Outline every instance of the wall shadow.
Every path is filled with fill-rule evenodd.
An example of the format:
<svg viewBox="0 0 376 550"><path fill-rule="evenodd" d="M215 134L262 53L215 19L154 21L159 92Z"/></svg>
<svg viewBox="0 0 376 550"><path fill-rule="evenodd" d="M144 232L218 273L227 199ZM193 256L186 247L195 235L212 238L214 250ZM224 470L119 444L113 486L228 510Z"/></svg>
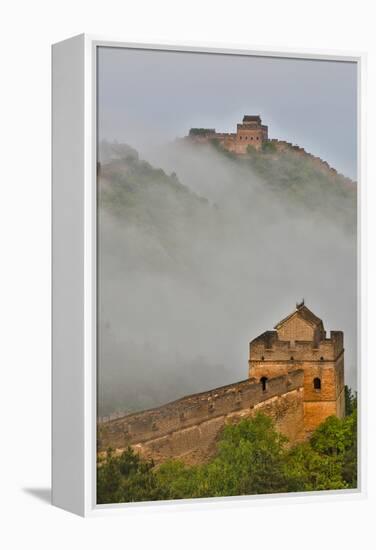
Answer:
<svg viewBox="0 0 376 550"><path fill-rule="evenodd" d="M42 488L23 488L23 491L28 494L44 502L51 504L52 494L51 488L44 488L40 487Z"/></svg>

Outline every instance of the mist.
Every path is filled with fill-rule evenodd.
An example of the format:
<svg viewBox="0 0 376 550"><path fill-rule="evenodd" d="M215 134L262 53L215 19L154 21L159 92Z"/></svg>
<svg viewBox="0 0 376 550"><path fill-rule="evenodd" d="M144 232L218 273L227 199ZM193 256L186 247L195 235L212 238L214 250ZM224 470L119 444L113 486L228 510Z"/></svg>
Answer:
<svg viewBox="0 0 376 550"><path fill-rule="evenodd" d="M315 181L305 182L304 192L289 193L256 173L249 164L232 159L210 146L193 147L181 140L156 148L146 147L142 154L150 164L150 168L133 152L119 153L117 146L108 144L101 148L102 169L99 179L99 334L98 413L103 415L149 408L183 396L247 378L248 342L266 330L271 330L278 321L294 310L296 302L304 298L307 306L322 319L326 330L343 330L345 339L345 375L347 384L356 389L356 202L335 189L324 196Z"/></svg>
<svg viewBox="0 0 376 550"><path fill-rule="evenodd" d="M229 55L205 53L98 47L98 130L100 137L131 144L145 157L145 148L185 135L192 126L214 128L218 131L233 132L245 114L260 114L262 120L269 128L269 137L290 141L323 158L343 174L355 179L357 172L357 63L317 59L301 59L247 55Z"/></svg>

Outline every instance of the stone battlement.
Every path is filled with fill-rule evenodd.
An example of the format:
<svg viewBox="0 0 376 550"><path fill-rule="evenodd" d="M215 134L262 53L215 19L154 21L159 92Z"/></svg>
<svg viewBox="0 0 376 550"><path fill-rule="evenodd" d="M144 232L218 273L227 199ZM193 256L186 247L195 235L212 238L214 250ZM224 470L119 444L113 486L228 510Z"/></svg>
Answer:
<svg viewBox="0 0 376 550"><path fill-rule="evenodd" d="M271 144L272 148L265 150L265 153L272 156L278 153L291 153L304 158L314 166L318 170L335 180L338 176L342 177L346 186L355 191L355 182L349 178L339 173L324 160L307 152L304 148L290 142L273 138L268 139L268 126L262 124L260 116L256 115L244 115L242 123L237 123L237 131L233 133L218 132L213 128L191 128L187 137L183 138L195 143L209 143L214 141L226 150L241 157L247 154L250 146L257 150L263 149L263 145Z"/></svg>
<svg viewBox="0 0 376 550"><path fill-rule="evenodd" d="M261 149L263 142L268 140L268 127L261 124L261 118L257 115L244 115L242 123L237 124L237 129L236 133L229 133L217 132L212 128L191 128L188 137L191 141L202 143L212 141L216 141L227 150L239 155L243 155L247 153L248 146L252 146L256 149Z"/></svg>
<svg viewBox="0 0 376 550"><path fill-rule="evenodd" d="M250 416L264 407L274 412L280 428L291 440L302 439L302 395L290 412L294 414L294 422L290 424L287 420L290 416L289 412L290 406L283 412L282 402L296 401L296 394L302 393L303 379L303 371L296 370L291 373L273 378L265 389L259 383L249 379L201 393L188 396L154 409L131 414L98 425L98 452L104 451L108 448L123 449L130 445L136 448L144 455L153 443L167 445L163 452L163 459L188 454L208 454L208 448L214 443L219 431L227 422ZM168 450L168 437L179 441L179 451L176 455L174 450ZM299 415L300 421L295 423Z"/></svg>
<svg viewBox="0 0 376 550"><path fill-rule="evenodd" d="M296 305L296 310L279 322L273 331L266 331L250 343L249 368L249 379L188 396L159 407L126 415L98 423L97 445L99 454L111 447L118 453L130 446L146 458L152 458L156 463L178 458L190 464L203 462L215 454L218 438L225 425L253 416L258 410L274 419L276 428L288 438L291 444L301 441L308 437L318 425L331 415L344 416L344 365L343 332L331 331L328 339L322 321L306 307L303 302Z"/></svg>
<svg viewBox="0 0 376 550"><path fill-rule="evenodd" d="M277 331L266 331L250 343L250 353L249 357L251 361L264 361L262 360L272 361L274 357L278 357L278 361L289 361L294 360L303 361L308 359L311 361L331 361L336 360L343 351L343 333L339 331L330 331L330 338L324 338L320 341L302 340L279 340Z"/></svg>

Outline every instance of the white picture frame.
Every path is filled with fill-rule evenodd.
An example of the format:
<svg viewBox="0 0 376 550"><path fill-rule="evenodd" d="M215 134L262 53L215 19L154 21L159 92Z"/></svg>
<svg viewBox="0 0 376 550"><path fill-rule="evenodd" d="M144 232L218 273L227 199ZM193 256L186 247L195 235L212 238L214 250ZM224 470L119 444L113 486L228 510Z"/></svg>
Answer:
<svg viewBox="0 0 376 550"><path fill-rule="evenodd" d="M340 52L255 50L251 47L241 49L223 45L155 44L133 44L81 34L52 46L52 237L53 241L52 268L53 277L52 291L52 501L54 505L83 516L124 512L135 508L171 506L246 506L264 503L271 499L275 502L350 499L364 498L366 491L366 453L363 435L366 414L365 391L365 371L362 351L364 347L364 276L363 240L365 192L364 169L364 115L363 108L365 54L344 54ZM96 51L99 46L113 46L124 48L197 52L350 61L357 63L358 69L358 296L358 385L360 402L358 456L359 489L282 495L227 497L208 499L103 505L96 505L96 353L97 345L96 322L96 265L96 211Z"/></svg>

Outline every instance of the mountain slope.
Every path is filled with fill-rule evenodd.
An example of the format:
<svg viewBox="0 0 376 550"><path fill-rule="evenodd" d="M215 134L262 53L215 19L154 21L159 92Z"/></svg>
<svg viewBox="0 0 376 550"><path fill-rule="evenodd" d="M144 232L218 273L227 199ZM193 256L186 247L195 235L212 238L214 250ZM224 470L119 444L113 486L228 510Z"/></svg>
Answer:
<svg viewBox="0 0 376 550"><path fill-rule="evenodd" d="M248 342L286 314L302 297L334 329L344 330L346 337L346 381L353 386L356 354L356 186L349 186L344 179L330 177L306 159L291 152L250 154L244 158L234 157L210 145L194 147L177 142L150 154L146 163L127 145L102 143L98 181L100 336L99 355L99 414L106 414L119 410L128 412L153 407L189 394L234 382L246 377Z"/></svg>

